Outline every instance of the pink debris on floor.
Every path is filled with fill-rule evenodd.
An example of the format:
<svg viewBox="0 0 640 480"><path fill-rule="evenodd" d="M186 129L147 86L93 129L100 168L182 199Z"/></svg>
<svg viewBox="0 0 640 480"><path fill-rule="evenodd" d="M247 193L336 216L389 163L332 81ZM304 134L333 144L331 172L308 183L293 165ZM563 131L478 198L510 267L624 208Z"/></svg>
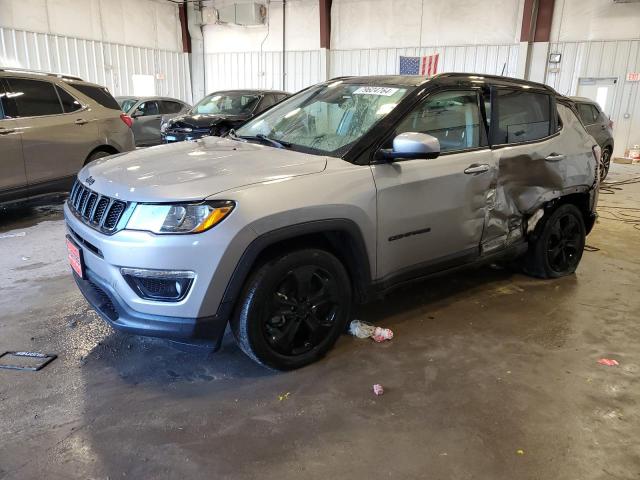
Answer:
<svg viewBox="0 0 640 480"><path fill-rule="evenodd" d="M607 366L618 366L619 364L619 362L617 360L613 359L602 358L598 360L598 362L599 364Z"/></svg>
<svg viewBox="0 0 640 480"><path fill-rule="evenodd" d="M371 338L375 341L375 342L380 343L386 340L390 340L394 337L393 331L387 328L376 327L373 334Z"/></svg>
<svg viewBox="0 0 640 480"><path fill-rule="evenodd" d="M374 384L373 387L373 391L376 396L380 396L383 395L384 391L384 389L382 385L378 384Z"/></svg>

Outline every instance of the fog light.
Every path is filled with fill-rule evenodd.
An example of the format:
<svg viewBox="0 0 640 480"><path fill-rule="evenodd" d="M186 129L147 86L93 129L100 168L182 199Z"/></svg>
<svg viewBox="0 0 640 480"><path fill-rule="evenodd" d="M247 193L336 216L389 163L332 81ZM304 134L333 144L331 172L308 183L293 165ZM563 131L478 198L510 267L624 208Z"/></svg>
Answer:
<svg viewBox="0 0 640 480"><path fill-rule="evenodd" d="M127 283L141 298L150 300L170 302L176 302L182 300L187 294L195 277L195 273L191 271L167 270L157 270L133 268L121 268L121 273Z"/></svg>

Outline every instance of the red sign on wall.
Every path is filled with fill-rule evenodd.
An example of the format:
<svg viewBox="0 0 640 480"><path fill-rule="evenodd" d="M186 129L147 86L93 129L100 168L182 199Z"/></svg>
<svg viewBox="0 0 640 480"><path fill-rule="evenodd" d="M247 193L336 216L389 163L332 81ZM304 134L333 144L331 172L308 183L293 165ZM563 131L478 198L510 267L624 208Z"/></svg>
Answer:
<svg viewBox="0 0 640 480"><path fill-rule="evenodd" d="M640 82L640 72L631 72L627 74L627 81L630 82Z"/></svg>

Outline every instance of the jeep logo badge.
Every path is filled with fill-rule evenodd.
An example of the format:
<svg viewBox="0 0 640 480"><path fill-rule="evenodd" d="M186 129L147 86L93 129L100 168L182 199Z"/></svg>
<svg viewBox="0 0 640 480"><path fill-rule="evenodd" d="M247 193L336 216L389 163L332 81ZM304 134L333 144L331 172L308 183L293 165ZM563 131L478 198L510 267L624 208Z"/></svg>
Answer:
<svg viewBox="0 0 640 480"><path fill-rule="evenodd" d="M87 177L85 181L88 185L92 185L95 181L95 180L92 176L88 176L90 177Z"/></svg>

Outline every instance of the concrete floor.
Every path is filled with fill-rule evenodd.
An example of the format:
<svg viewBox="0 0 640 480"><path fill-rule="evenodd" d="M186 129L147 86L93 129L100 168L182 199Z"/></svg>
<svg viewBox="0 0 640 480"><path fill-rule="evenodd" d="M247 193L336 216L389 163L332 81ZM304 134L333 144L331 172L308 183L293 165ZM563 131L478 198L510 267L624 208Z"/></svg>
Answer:
<svg viewBox="0 0 640 480"><path fill-rule="evenodd" d="M293 373L275 374L252 364L227 337L220 353L207 357L175 351L163 341L124 336L104 325L88 307L71 280L66 261L60 205L0 213L0 350L27 350L57 353L60 358L38 373L0 370L0 479L139 478L328 479L332 478L457 479L626 479L640 478L640 334L639 317L640 232L631 225L601 218L587 243L601 250L586 253L577 275L554 281L542 281L501 270L485 269L419 284L359 310L357 317L392 328L396 338L384 345L344 336L324 361ZM640 183L601 197L601 203L640 207ZM640 175L640 167L614 165L610 181ZM374 397L370 387L376 382L385 385L385 396ZM618 359L618 368L596 364L600 357Z"/></svg>

